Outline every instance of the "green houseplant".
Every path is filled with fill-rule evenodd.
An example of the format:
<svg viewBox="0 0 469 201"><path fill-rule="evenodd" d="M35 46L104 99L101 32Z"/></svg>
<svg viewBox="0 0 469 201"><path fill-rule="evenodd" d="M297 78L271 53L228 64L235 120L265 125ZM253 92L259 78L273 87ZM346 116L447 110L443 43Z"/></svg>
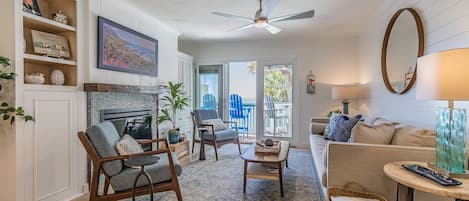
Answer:
<svg viewBox="0 0 469 201"><path fill-rule="evenodd" d="M14 124L16 117L20 117L24 118L25 121L34 121L34 118L30 115L25 115L24 110L22 107L17 107L11 106L6 102L2 101L0 105L0 116L2 120L6 121L10 121L10 124ZM4 72L0 69L0 80L14 80L16 76L16 74L12 72ZM7 57L0 56L0 65L5 69L9 67L10 67L10 59L6 58ZM0 84L0 91L2 87Z"/></svg>
<svg viewBox="0 0 469 201"><path fill-rule="evenodd" d="M176 116L177 112L182 110L188 105L190 100L186 93L183 89L183 83L177 83L169 82L166 86L169 90L167 94L162 97L162 105L163 109L161 111L161 115L158 116L157 120L158 124L162 123L166 121L171 121L172 128L168 131L168 135L170 143L177 143L179 140L179 130L176 126L177 117Z"/></svg>

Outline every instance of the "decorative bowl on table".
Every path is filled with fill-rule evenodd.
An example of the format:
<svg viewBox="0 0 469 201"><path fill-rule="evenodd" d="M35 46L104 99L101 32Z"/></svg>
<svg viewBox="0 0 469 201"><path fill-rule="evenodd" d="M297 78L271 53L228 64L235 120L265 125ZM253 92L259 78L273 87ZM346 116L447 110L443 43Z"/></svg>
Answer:
<svg viewBox="0 0 469 201"><path fill-rule="evenodd" d="M24 82L27 84L44 84L45 82L44 74L40 73L32 73L30 74L26 74L24 78Z"/></svg>

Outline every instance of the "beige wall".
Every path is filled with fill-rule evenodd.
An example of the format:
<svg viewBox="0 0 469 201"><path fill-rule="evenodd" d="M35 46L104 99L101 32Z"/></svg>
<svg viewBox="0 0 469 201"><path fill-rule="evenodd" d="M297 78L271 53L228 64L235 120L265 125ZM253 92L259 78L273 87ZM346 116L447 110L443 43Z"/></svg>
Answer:
<svg viewBox="0 0 469 201"><path fill-rule="evenodd" d="M298 39L289 38L285 39L262 40L248 41L220 42L193 43L185 41L180 42L179 50L186 52L194 56L195 62L199 64L216 63L220 63L239 60L257 60L289 58L296 60L294 87L293 129L294 137L294 145L302 147L310 147L307 132L310 117L326 117L327 112L333 108L341 108L341 102L331 100L331 85L356 83L359 82L359 70L358 59L359 55L358 46L358 37L322 37L322 38ZM317 82L317 94L311 95L306 93L306 76L311 69L315 75ZM355 109L359 106L352 100L351 107L351 114L355 114Z"/></svg>
<svg viewBox="0 0 469 201"><path fill-rule="evenodd" d="M0 200L5 201L9 200L14 201L16 198L16 151L15 126L8 123L8 122L0 120L0 162L1 166L0 177ZM0 23L2 27L0 34L0 55L10 58L14 63L14 57L15 53L14 42L15 25L14 24L14 1L3 1L0 10ZM3 89L0 93L0 102L6 101L11 105L15 105L15 88L14 81L0 81ZM10 66L11 71L15 69Z"/></svg>
<svg viewBox="0 0 469 201"><path fill-rule="evenodd" d="M416 100L416 87L414 86L409 92L404 95L395 95L388 92L383 83L381 74L380 63L381 46L387 24L394 12L401 8L408 7L415 8L421 16L424 25L425 33L425 54L429 54L435 52L448 49L457 48L469 47L469 5L469 1L463 0L387 0L372 16L368 24L368 29L364 31L360 41L360 52L361 82L370 85L371 97L367 102L368 107L362 107L362 111L369 112L371 115L384 116L392 120L415 125L423 127L434 128L436 111L437 107L442 106L446 106L446 102L442 101L428 101ZM469 103L465 102L456 102L456 107L469 108Z"/></svg>

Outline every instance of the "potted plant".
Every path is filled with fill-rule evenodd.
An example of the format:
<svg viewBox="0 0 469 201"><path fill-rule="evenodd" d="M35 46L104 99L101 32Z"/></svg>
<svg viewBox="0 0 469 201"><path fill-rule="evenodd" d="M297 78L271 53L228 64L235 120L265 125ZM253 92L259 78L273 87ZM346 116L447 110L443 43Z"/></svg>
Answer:
<svg viewBox="0 0 469 201"><path fill-rule="evenodd" d="M0 105L0 116L2 120L6 121L10 120L10 124L14 123L17 116L24 118L25 121L34 121L34 118L30 115L25 115L24 113L24 109L21 107L15 107L11 106L6 102L2 102ZM4 72L0 69L0 80L14 80L16 76L16 74L12 72ZM10 61L7 57L0 56L0 65L6 68L10 67ZM2 87L0 84L0 89L1 91Z"/></svg>
<svg viewBox="0 0 469 201"><path fill-rule="evenodd" d="M157 119L158 124L162 123L166 121L171 121L172 128L168 132L168 136L169 142L173 144L179 142L179 128L175 127L177 126L176 122L177 118L176 116L177 112L182 110L188 105L190 100L186 93L183 89L183 83L177 83L169 82L167 86L168 92L167 94L163 96L161 100L163 109L161 111L161 115Z"/></svg>

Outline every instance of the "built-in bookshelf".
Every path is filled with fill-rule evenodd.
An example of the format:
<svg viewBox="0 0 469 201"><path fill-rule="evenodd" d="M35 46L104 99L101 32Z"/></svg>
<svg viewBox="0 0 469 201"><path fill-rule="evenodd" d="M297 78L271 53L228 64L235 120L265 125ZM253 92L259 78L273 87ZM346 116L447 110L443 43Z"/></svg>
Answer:
<svg viewBox="0 0 469 201"><path fill-rule="evenodd" d="M77 4L75 0L37 0L41 12L41 16L22 11L24 41L26 46L23 56L24 62L24 74L37 73L41 73L45 75L45 81L44 88L52 88L46 85L50 85L50 73L55 69L60 69L65 74L65 81L64 86L77 86L77 27ZM35 53L34 50L31 30L35 30L52 34L63 36L67 39L70 52L70 58L58 58ZM68 23L64 24L53 20L53 14L58 12L60 9L68 18ZM40 88L40 86L28 87L29 88ZM25 86L31 86L29 83Z"/></svg>

